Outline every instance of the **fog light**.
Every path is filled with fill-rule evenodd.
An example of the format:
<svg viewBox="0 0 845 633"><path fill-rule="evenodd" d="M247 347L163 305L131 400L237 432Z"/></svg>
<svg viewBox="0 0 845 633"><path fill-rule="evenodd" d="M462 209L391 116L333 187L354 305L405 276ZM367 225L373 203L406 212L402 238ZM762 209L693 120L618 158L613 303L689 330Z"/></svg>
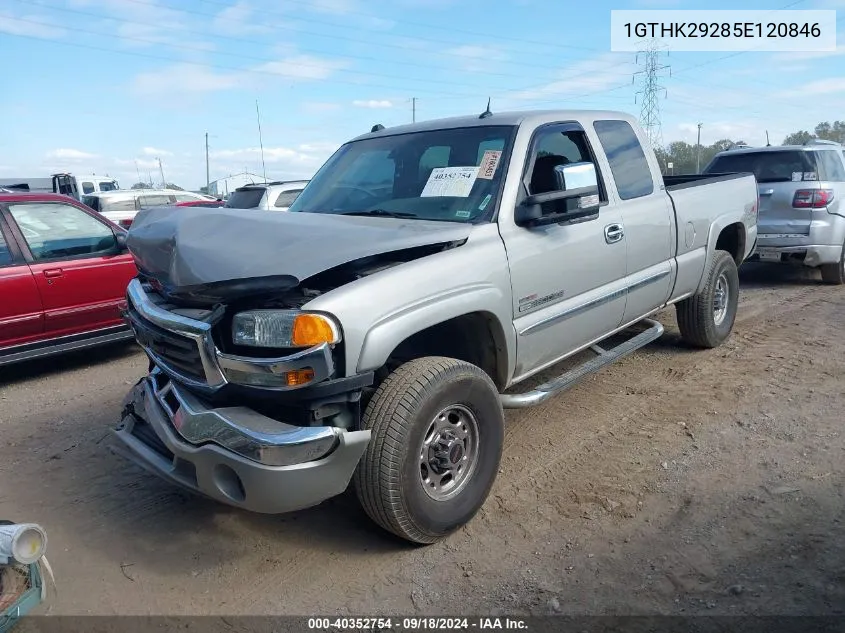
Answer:
<svg viewBox="0 0 845 633"><path fill-rule="evenodd" d="M288 387L295 387L305 385L314 380L315 376L315 371L311 368L305 368L287 372L273 373L269 372L257 373L230 368L225 368L224 371L226 378L233 383L248 386L265 387L269 388Z"/></svg>
<svg viewBox="0 0 845 633"><path fill-rule="evenodd" d="M314 379L314 371L310 368L307 368L285 373L287 384L289 386L296 386L305 384Z"/></svg>

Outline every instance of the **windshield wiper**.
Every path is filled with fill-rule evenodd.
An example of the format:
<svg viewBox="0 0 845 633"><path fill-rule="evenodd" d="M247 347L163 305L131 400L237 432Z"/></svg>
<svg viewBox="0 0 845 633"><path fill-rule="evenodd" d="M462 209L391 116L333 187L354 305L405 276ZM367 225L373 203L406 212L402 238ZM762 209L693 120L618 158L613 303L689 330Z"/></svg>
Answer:
<svg viewBox="0 0 845 633"><path fill-rule="evenodd" d="M410 213L389 211L384 209L372 209L368 210L362 210L343 213L339 215L358 216L376 216L398 218L420 218L417 214Z"/></svg>

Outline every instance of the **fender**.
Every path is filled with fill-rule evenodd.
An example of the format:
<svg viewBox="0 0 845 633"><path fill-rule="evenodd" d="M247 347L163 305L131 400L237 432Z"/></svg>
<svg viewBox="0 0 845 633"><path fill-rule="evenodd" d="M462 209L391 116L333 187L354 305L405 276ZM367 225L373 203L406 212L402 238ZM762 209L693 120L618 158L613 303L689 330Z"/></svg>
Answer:
<svg viewBox="0 0 845 633"><path fill-rule="evenodd" d="M438 294L429 296L384 316L372 325L365 336L359 356L357 372L373 371L383 366L391 354L405 339L425 329L454 318L473 313L481 312L492 316L499 332L494 332L494 337L503 339L495 341L504 355L508 378L513 374L515 361L516 335L510 315L502 315L500 306L510 304L510 298L504 296L500 289L489 282L463 285Z"/></svg>
<svg viewBox="0 0 845 633"><path fill-rule="evenodd" d="M717 240L720 234L727 226L738 223L741 224L745 233L745 244L743 256L743 261L750 256L753 245L754 239L749 241L748 236L748 227L743 217L737 217L735 212L728 212L716 218L710 226L707 244L707 252L699 283L696 292L701 292L704 288L707 282L706 273L715 256Z"/></svg>

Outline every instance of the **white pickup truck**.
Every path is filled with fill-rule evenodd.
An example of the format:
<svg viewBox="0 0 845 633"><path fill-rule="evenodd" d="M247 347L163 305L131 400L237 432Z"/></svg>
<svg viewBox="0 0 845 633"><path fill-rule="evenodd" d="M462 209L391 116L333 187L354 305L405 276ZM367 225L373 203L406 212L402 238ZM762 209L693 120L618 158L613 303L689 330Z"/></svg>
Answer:
<svg viewBox="0 0 845 633"><path fill-rule="evenodd" d="M636 120L619 112L557 111L492 114L484 114L385 129L380 126L342 146L317 173L286 214L224 209L156 208L139 212L127 238L141 274L129 284L126 316L150 359L150 372L128 394L118 427L116 449L156 474L219 501L256 512L279 513L309 507L345 491L351 480L367 513L380 526L414 543L432 543L466 524L483 505L498 472L504 438L504 408L534 406L609 363L660 337L664 328L649 316L674 303L682 336L691 345L708 349L720 345L732 331L738 304L738 266L753 252L759 195L753 174L664 178ZM587 349L596 357L523 394L512 388L544 369Z"/></svg>

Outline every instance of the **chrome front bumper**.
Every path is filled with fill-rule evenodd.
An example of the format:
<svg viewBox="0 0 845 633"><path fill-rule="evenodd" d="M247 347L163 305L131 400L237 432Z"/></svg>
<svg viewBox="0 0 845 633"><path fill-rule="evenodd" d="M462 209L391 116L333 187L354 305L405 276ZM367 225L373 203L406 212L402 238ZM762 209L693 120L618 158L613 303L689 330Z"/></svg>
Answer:
<svg viewBox="0 0 845 633"><path fill-rule="evenodd" d="M286 356L277 358L257 358L237 356L223 353L217 349L211 334L213 325L162 309L151 300L138 279L132 279L127 290L128 308L126 316L138 342L153 362L167 374L190 386L208 391L215 391L230 383L258 387L275 391L288 391L315 384L327 379L336 373L330 346L323 344ZM189 348L189 353L195 353L200 366L197 372L188 373L174 361L156 349L155 338L162 335L181 338ZM313 376L309 382L290 386L283 384L282 379L285 373L311 369Z"/></svg>
<svg viewBox="0 0 845 633"><path fill-rule="evenodd" d="M161 372L154 372L133 388L126 400L123 418L115 433L120 442L115 450L153 473L181 486L224 503L256 512L274 514L292 511L313 506L344 491L370 439L370 431L347 431L334 427L297 427L274 420L243 407L211 408L169 381Z"/></svg>

